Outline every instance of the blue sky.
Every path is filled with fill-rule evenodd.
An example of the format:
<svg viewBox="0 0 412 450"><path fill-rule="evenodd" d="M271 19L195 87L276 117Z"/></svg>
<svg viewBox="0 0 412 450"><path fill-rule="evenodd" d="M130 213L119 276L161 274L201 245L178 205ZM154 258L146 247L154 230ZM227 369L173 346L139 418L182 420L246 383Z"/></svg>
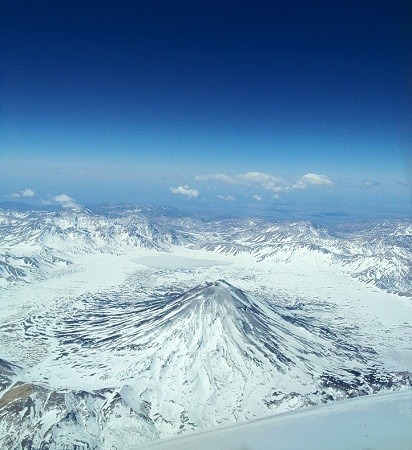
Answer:
<svg viewBox="0 0 412 450"><path fill-rule="evenodd" d="M57 195L65 194L79 204L107 202L152 202L199 210L215 210L220 212L266 214L281 218L343 217L348 218L393 217L411 216L411 111L407 80L410 45L407 8L403 2L346 2L340 6L331 2L288 2L282 6L276 2L105 2L19 2L2 4L1 76L0 197L4 200L54 203Z"/></svg>

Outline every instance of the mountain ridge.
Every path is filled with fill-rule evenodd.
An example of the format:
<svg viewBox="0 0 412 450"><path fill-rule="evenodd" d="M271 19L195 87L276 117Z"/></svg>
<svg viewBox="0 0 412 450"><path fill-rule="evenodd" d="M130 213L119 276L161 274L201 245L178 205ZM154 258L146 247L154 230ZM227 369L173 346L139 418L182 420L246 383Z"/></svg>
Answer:
<svg viewBox="0 0 412 450"><path fill-rule="evenodd" d="M0 211L0 287L15 283L33 280L40 276L52 276L54 266L60 269L71 264L74 257L79 254L96 253L125 253L133 249L149 249L173 253L176 248L199 250L230 256L248 255L256 261L263 261L287 263L304 263L312 260L329 265L340 265L342 269L361 281L387 291L405 296L412 296L412 222L398 220L391 222L384 221L367 226L355 225L347 232L332 233L309 222L270 222L260 219L241 219L205 222L168 213L162 216L162 210L149 208L118 209L115 216L86 212L74 212L70 211L54 212L36 211L28 212Z"/></svg>

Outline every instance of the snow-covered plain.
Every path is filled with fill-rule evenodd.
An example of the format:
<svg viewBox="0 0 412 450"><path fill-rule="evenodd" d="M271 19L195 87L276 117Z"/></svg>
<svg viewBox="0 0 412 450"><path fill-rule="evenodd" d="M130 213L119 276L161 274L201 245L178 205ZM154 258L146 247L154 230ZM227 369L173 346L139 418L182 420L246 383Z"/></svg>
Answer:
<svg viewBox="0 0 412 450"><path fill-rule="evenodd" d="M141 257L136 259L132 259L132 261L152 268L177 270L178 269L193 269L199 267L209 267L219 265L230 265L231 262L223 260L204 259L200 259L178 256L171 256L167 254L159 254L161 255Z"/></svg>
<svg viewBox="0 0 412 450"><path fill-rule="evenodd" d="M0 298L0 441L2 448L44 448L119 449L139 443L376 392L407 389L412 385L412 318L411 285L412 225L410 221L377 224L333 234L307 223L274 223L254 220L207 222L129 210L114 213L19 213L8 211L0 212L0 260L3 277Z"/></svg>

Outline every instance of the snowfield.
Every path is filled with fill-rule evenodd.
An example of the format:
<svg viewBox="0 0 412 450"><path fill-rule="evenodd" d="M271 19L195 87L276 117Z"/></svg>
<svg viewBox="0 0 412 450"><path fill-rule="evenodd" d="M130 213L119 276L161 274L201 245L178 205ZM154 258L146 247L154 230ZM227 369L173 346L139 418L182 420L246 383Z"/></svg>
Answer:
<svg viewBox="0 0 412 450"><path fill-rule="evenodd" d="M120 449L174 436L379 392L410 390L412 383L412 222L407 220L348 227L333 234L306 222L281 223L252 219L205 222L173 214L164 209L111 208L97 212L0 211L0 447L7 449Z"/></svg>
<svg viewBox="0 0 412 450"><path fill-rule="evenodd" d="M167 254L161 254L161 255L141 257L142 258L132 259L132 263L133 262L144 265L148 267L159 269L169 269L173 270L182 269L193 269L199 267L209 267L219 265L229 265L232 263L229 261L221 260L205 259L187 258L180 256L171 256Z"/></svg>

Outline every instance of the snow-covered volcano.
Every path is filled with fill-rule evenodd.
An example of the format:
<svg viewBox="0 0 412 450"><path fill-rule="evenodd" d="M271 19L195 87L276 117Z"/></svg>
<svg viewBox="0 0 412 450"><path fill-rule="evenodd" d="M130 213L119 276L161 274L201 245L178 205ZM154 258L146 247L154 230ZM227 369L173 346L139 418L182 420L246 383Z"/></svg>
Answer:
<svg viewBox="0 0 412 450"><path fill-rule="evenodd" d="M1 399L0 413L3 428L0 439L12 449L25 439L28 450L48 442L54 445L69 445L76 435L78 448L116 448L183 432L202 429L299 407L377 391L383 388L397 388L411 384L410 374L385 371L372 348L353 343L353 337L329 329L302 314L297 315L257 298L251 297L224 280L202 284L182 294L172 295L141 302L91 301L89 305L68 317L63 314L54 322L40 316L24 324L27 337L39 336L54 349L47 358L30 368L17 368L3 361L6 390ZM93 377L95 389L84 391L69 385ZM23 430L10 438L10 430Z"/></svg>

